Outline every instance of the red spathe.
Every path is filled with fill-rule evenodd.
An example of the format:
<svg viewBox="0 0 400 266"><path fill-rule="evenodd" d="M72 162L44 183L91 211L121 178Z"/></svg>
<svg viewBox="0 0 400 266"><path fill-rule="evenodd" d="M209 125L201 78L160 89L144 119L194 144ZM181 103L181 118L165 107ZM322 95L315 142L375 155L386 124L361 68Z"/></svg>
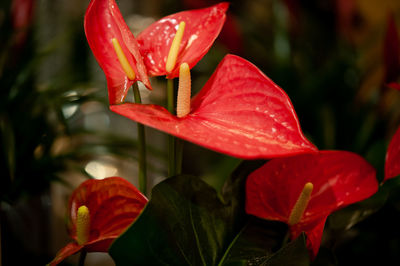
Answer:
<svg viewBox="0 0 400 266"><path fill-rule="evenodd" d="M306 139L302 133L298 119L289 98L284 91L274 83L255 66L242 58L232 55L227 55L221 62L212 76L200 92L191 100L191 112L181 119L169 113L165 108L155 105L124 104L109 106L112 111L138 122L207 148L236 157L248 159L259 158L269 158L286 156L303 153L316 152L315 146Z"/></svg>
<svg viewBox="0 0 400 266"><path fill-rule="evenodd" d="M246 212L260 218L288 223L289 216L305 184L310 181L314 186L309 203L299 223L294 225L290 226L291 238L296 239L303 230L307 236L307 245L312 256L315 257L319 248L326 218L335 210L370 197L378 190L375 169L361 157L354 153L343 151L322 151L317 154L305 154L287 158L280 158L271 160L248 176L246 187Z"/></svg>
<svg viewBox="0 0 400 266"><path fill-rule="evenodd" d="M72 193L69 202L69 208L68 227L70 237L75 241L68 244L58 252L55 258L49 265L56 265L69 256L83 249L90 252L107 252L111 242L119 236L139 215L147 203L147 198L138 191L132 184L120 177L112 177L101 180L92 179L84 182ZM90 234L88 242L82 245L76 244L76 231L77 209L84 204L89 209L90 221Z"/></svg>

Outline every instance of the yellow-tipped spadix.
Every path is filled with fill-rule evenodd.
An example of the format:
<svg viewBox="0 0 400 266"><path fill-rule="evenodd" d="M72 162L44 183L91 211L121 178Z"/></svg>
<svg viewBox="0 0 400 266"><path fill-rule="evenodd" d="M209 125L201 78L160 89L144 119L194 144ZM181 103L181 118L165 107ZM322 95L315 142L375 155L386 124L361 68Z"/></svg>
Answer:
<svg viewBox="0 0 400 266"><path fill-rule="evenodd" d="M130 80L135 80L136 75L126 56L123 51L118 40L115 38L113 38L112 41L113 46L116 54L121 65L125 73Z"/></svg>
<svg viewBox="0 0 400 266"><path fill-rule="evenodd" d="M84 205L83 205L78 208L77 213L76 228L77 242L80 246L88 242L90 234L90 218L89 209Z"/></svg>
<svg viewBox="0 0 400 266"><path fill-rule="evenodd" d="M306 183L300 195L293 208L291 212L288 220L288 224L291 225L297 224L301 219L305 210L306 210L308 204L311 197L311 195L313 188L313 184L309 182L307 183Z"/></svg>
<svg viewBox="0 0 400 266"><path fill-rule="evenodd" d="M188 63L184 63L180 65L179 80L178 92L177 101L177 117L183 117L187 115L190 111L191 88L191 82L190 69Z"/></svg>
<svg viewBox="0 0 400 266"><path fill-rule="evenodd" d="M180 44L181 43L185 27L185 22L181 21L179 25L176 33L172 42L168 55L166 63L166 72L169 73L173 70L176 64L176 60L178 55Z"/></svg>

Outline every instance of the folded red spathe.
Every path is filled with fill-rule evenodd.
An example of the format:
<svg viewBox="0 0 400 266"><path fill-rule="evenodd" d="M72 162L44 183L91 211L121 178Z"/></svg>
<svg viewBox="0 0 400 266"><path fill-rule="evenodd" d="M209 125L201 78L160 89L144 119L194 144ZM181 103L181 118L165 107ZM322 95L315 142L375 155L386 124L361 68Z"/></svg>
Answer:
<svg viewBox="0 0 400 266"><path fill-rule="evenodd" d="M315 146L306 139L301 131L299 122L293 107L287 94L267 77L255 66L242 58L232 55L227 55L221 62L212 76L200 92L191 100L191 112L183 118L178 118L168 112L165 108L155 105L124 104L109 106L112 111L138 122L210 149L236 157L249 159L256 158L269 158L280 157L303 153L316 152Z"/></svg>

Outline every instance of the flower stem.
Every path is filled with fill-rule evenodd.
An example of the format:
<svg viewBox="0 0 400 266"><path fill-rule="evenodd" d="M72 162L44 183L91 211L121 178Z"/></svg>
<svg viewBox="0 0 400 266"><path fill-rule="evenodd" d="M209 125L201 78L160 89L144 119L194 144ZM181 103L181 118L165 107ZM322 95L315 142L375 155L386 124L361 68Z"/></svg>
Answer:
<svg viewBox="0 0 400 266"><path fill-rule="evenodd" d="M147 185L147 179L146 158L146 147L145 132L144 125L137 123L138 142L139 162L139 173L138 177L139 181L139 189L142 193L146 195ZM140 94L137 83L134 83L133 86L134 97L135 103L141 104L141 99Z"/></svg>
<svg viewBox="0 0 400 266"><path fill-rule="evenodd" d="M168 154L169 158L168 175L170 177L176 175L176 168L175 159L176 161L175 154L175 137L174 137L170 135L168 137L168 150L169 150ZM173 79L167 79L167 110L172 114L174 114L174 88Z"/></svg>
<svg viewBox="0 0 400 266"><path fill-rule="evenodd" d="M80 253L78 266L84 266L85 258L86 260L87 251L84 249L82 249Z"/></svg>
<svg viewBox="0 0 400 266"><path fill-rule="evenodd" d="M2 216L1 203L0 205L0 265L2 265L2 245L1 230L1 214Z"/></svg>
<svg viewBox="0 0 400 266"><path fill-rule="evenodd" d="M281 247L284 247L286 245L290 242L290 230L288 230L285 235L282 241Z"/></svg>
<svg viewBox="0 0 400 266"><path fill-rule="evenodd" d="M176 150L176 174L181 174L182 172L182 168L183 150L183 140L179 139L177 139L175 140Z"/></svg>

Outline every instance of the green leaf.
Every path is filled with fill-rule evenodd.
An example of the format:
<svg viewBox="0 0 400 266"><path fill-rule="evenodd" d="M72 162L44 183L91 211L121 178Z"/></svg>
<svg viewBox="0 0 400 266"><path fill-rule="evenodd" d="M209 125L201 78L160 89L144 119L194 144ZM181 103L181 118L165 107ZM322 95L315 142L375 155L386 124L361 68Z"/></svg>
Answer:
<svg viewBox="0 0 400 266"><path fill-rule="evenodd" d="M255 219L250 221L246 228L241 234L231 251L227 259L222 265L239 265L245 262L245 265L282 266L296 266L309 265L310 263L309 254L306 245L305 234L303 233L295 240L285 245L277 251L276 250L281 244L282 236L282 232L288 231L286 225L278 222L266 221L263 222L259 219Z"/></svg>
<svg viewBox="0 0 400 266"><path fill-rule="evenodd" d="M145 209L135 223L118 239L114 242L110 249L110 253L117 265L130 265L134 264L143 265L216 265L218 261L238 230L234 226L231 208L220 201L215 190L198 178L190 176L177 176L168 179L155 187L152 192L152 198Z"/></svg>
<svg viewBox="0 0 400 266"><path fill-rule="evenodd" d="M289 243L282 248L276 253L263 263L260 265L267 266L305 266L310 265L310 261L306 244L306 238L303 232L297 239Z"/></svg>
<svg viewBox="0 0 400 266"><path fill-rule="evenodd" d="M335 231L334 238L338 232L348 230L355 225L360 222L367 218L376 212L384 206L389 195L387 187L381 187L376 194L369 198L346 207L331 214L328 218L327 223L330 229Z"/></svg>
<svg viewBox="0 0 400 266"><path fill-rule="evenodd" d="M270 257L281 247L283 239L288 229L287 225L281 222L269 221L250 216L245 226L237 236L234 242L232 242L227 254L221 262L220 265L229 265L244 261L251 265L259 265L260 263L265 261Z"/></svg>
<svg viewBox="0 0 400 266"><path fill-rule="evenodd" d="M217 265L229 249L232 242L243 227L247 217L244 212L244 186L247 175L261 165L261 161L253 161L248 163L242 163L224 185L220 194L213 188L199 178L183 175L170 178L162 182L153 188L151 200L136 221L114 242L109 251L117 265Z"/></svg>

